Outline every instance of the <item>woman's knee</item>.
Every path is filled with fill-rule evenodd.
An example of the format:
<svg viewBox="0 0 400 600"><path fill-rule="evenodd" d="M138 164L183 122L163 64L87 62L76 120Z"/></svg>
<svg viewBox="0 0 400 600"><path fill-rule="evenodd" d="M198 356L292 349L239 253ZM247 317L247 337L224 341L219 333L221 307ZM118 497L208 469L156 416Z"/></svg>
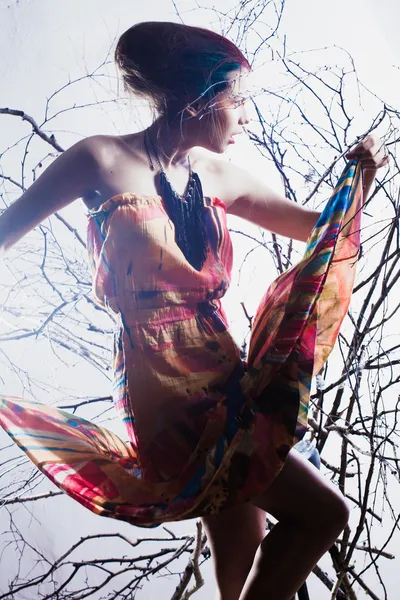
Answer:
<svg viewBox="0 0 400 600"><path fill-rule="evenodd" d="M326 507L323 511L324 515L320 515L321 520L330 523L341 531L345 528L349 520L350 514L350 509L348 501L338 489L333 492L331 497Z"/></svg>
<svg viewBox="0 0 400 600"><path fill-rule="evenodd" d="M313 526L317 527L332 528L337 532L343 530L349 519L349 505L340 490L325 477L312 465L295 451L291 451L283 468L271 486L266 491L252 502L269 513L279 521L293 522L298 524L303 523L308 527Z"/></svg>
<svg viewBox="0 0 400 600"><path fill-rule="evenodd" d="M350 513L349 504L339 489L328 489L323 490L315 499L315 501L310 501L307 510L303 510L301 516L297 514L293 520L303 525L308 529L314 529L328 533L330 531L339 536L346 526L349 520ZM291 521L289 516L287 520Z"/></svg>

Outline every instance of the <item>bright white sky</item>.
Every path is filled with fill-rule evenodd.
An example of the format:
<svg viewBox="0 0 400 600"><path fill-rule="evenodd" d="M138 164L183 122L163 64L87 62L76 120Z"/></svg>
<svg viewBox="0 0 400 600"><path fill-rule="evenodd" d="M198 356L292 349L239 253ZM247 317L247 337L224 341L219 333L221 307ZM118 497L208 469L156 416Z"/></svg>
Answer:
<svg viewBox="0 0 400 600"><path fill-rule="evenodd" d="M114 48L117 37L135 22L147 20L177 20L173 4L168 0L113 0L23 1L0 0L0 82L0 106L24 110L38 121L42 121L46 98L68 81L93 70L103 61L110 46ZM353 55L360 79L369 87L394 103L398 101L400 54L398 28L400 12L397 0L338 0L333 1L309 0L288 0L281 30L287 37L287 49L299 51L335 45L344 47ZM31 537L52 548L56 554L78 535L94 531L99 527L104 531L120 531L133 537L145 535L145 531L96 517L67 499L53 501L33 510L35 515L40 515L40 524L33 520L30 526ZM117 134L136 130L136 112L121 111L121 107L109 102L98 108L76 109L55 120L54 131L50 122L47 131L53 131L65 149L80 138L99 133ZM261 262L262 255L256 253L238 287L236 286L237 274L227 298L226 309L231 320L234 333L239 337L246 325L239 304L242 299L253 309L270 281ZM115 98L115 69L109 68L99 70L108 75L92 83L93 95L81 96L88 93L88 86L74 85L51 101L51 113L66 107ZM229 158L268 180L270 185L280 188L280 180L245 138L229 150ZM31 131L18 118L2 116L1 121L1 150ZM209 26L209 15L189 12L193 0L176 0L186 23ZM83 204L75 203L61 213L82 230L86 223ZM163 598L172 595L176 581L153 582L154 590L141 593L140 600L149 600L159 596L159 585L163 590ZM206 570L206 586L195 596L196 600L209 600L213 596L209 562ZM0 165L4 174L17 173L15 161L21 157L15 153L7 156ZM41 371L34 358L35 350L28 344L24 348L25 368ZM105 380L86 386L82 385L85 394L108 393ZM174 524L174 531L194 531L194 522ZM396 597L395 581L387 571L389 599ZM229 222L232 227L255 232L233 216ZM260 76L272 77L274 66L269 64L259 70ZM218 1L218 10L235 5L231 0ZM9 203L18 196L18 192L7 185ZM326 597L318 586L313 580L314 597ZM234 240L237 257L243 253L238 239ZM34 150L42 158L43 146L36 144ZM9 440L0 432L0 446ZM203 6L213 6L214 2L204 0ZM78 390L82 381L77 381L74 387ZM19 394L18 388L6 392ZM2 529L2 514L0 510L0 529Z"/></svg>

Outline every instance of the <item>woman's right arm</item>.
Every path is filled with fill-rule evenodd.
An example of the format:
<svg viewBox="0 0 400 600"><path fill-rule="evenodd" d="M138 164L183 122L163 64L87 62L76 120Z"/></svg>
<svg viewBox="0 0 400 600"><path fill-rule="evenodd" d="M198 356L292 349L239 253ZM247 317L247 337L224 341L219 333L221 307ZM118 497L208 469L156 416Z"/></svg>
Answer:
<svg viewBox="0 0 400 600"><path fill-rule="evenodd" d="M85 196L89 190L97 189L97 185L99 174L99 136L93 136L80 140L57 157L22 195L5 210L0 216L0 257L25 235L46 218L74 201Z"/></svg>

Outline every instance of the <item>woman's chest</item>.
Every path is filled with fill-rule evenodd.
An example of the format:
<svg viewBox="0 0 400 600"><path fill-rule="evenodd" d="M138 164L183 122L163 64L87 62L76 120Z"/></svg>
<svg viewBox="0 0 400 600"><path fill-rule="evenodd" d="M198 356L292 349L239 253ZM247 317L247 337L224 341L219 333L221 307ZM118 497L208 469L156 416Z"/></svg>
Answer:
<svg viewBox="0 0 400 600"><path fill-rule="evenodd" d="M160 179L157 170L153 172L140 153L128 151L126 143L121 144L120 139L126 136L98 136L99 151L99 172L98 179L82 200L89 210L95 209L112 197L122 194L131 193L136 195L149 197L160 196ZM226 207L231 201L232 195L231 177L227 176L227 170L231 166L226 161L210 158L200 150L195 149L191 160L193 169L199 176L205 197L216 197L223 201ZM183 169L168 174L174 189L180 194L183 195L188 182L189 174Z"/></svg>

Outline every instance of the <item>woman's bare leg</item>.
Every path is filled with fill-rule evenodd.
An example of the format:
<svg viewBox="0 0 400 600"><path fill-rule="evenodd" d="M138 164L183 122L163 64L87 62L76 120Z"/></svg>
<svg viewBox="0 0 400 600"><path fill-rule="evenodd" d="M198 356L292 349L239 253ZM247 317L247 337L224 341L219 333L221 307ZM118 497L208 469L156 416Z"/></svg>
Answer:
<svg viewBox="0 0 400 600"><path fill-rule="evenodd" d="M218 589L217 600L238 600L244 584L247 578L253 562L256 551L265 536L265 529L266 515L265 511L251 504L245 504L213 516L209 516L202 519L210 545Z"/></svg>
<svg viewBox="0 0 400 600"><path fill-rule="evenodd" d="M280 474L266 492L252 502L279 520L270 533L266 535L257 552L251 571L240 596L240 600L291 600L320 558L333 544L344 528L349 518L349 511L347 503L340 491L311 464L298 453L292 449Z"/></svg>

